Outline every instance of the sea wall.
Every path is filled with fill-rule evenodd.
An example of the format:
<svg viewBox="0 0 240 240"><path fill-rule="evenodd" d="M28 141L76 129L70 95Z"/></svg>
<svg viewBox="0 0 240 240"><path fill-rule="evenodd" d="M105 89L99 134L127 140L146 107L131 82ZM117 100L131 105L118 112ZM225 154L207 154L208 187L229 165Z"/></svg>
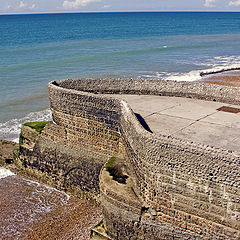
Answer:
<svg viewBox="0 0 240 240"><path fill-rule="evenodd" d="M116 154L122 146L121 141L119 114L119 103L111 98L101 98L101 102L97 96L61 88L51 84L49 88L49 96L53 117L54 123L47 124L41 133L34 137L34 141L32 141L32 136L27 133L31 130L23 126L22 133L24 144L20 146L21 156L21 160L25 166L29 166L40 171L48 173L53 178L59 188L68 190L80 194L82 192L92 198L99 194L99 174L101 168L108 158Z"/></svg>
<svg viewBox="0 0 240 240"><path fill-rule="evenodd" d="M212 101L216 101L225 103L240 104L239 89L234 87L229 87L216 85L206 84L199 82L181 82L160 80L144 79L121 79L115 78L113 79L110 78L106 79L75 79L61 80L54 83L62 88L66 89L70 89L79 91L98 94L131 94L169 96L192 98L207 100Z"/></svg>
<svg viewBox="0 0 240 240"><path fill-rule="evenodd" d="M105 226L110 236L114 239L156 239L238 239L240 235L240 188L240 153L229 151L147 132L138 121L130 106L126 102L100 95L105 93L143 94L195 98L228 103L240 104L239 88L184 82L126 79L90 79L74 80L70 79L49 83L49 95L54 123L46 126L34 146L35 160L26 163L42 170L52 172L67 184L72 184L88 192L98 192L98 177L100 173L100 187L105 219ZM107 178L102 166L111 157L120 153L127 167L131 184L111 183L113 179ZM132 192L126 190L125 194L118 190L119 186ZM24 159L29 159L27 152Z"/></svg>
<svg viewBox="0 0 240 240"><path fill-rule="evenodd" d="M153 208L156 212L158 221L169 224L169 226L162 236L163 239L169 239L169 237L176 239L189 239L189 236L184 237L176 230L182 227L187 235L188 231L198 235L199 238L214 239L237 239L240 235L239 229L240 229L239 175L240 157L239 153L193 143L174 138L150 134L140 127L134 115L129 110L128 106L124 104L122 110L122 134L125 144L129 163L135 184L134 190L145 208ZM193 238L197 237L192 235Z"/></svg>

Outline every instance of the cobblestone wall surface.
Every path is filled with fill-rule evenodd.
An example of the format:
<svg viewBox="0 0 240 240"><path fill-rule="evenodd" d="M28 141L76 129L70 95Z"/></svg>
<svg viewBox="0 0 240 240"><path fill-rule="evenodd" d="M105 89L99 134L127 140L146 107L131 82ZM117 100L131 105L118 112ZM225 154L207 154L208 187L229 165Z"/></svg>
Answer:
<svg viewBox="0 0 240 240"><path fill-rule="evenodd" d="M240 104L239 88L203 84L198 82L194 83L183 82L127 79L90 79L74 80L70 79L49 83L49 96L53 114L54 124L49 124L44 130L39 141L36 145L40 156L45 156L36 161L44 162L49 155L53 156L59 153L65 156L52 157L52 165L56 161L65 163L57 169L66 167L68 161L74 164L83 162L80 158L82 153L86 164L76 171L74 176L81 175L81 171L86 167L90 171L92 165L96 164L98 170L92 172L92 174L99 174L100 168L108 158L120 152L124 153L126 164L128 166L133 184L132 188L138 199L143 209L153 209L155 212L154 216L139 223L136 219L142 215L132 211L132 202L128 201L128 210L122 208L123 200L117 193L105 192L106 188L101 187L107 229L117 239L127 239L136 234L137 229L141 229L141 236L147 240L151 234L157 239L171 239L178 237L184 239L240 239L240 154L238 153L168 137L147 132L138 121L130 107L126 102L112 98L98 95L102 93L143 94L185 97L203 99L228 103ZM92 176L81 176L82 180L77 184L84 184L88 187L87 179ZM127 226L124 236L123 223ZM122 232L121 236L113 233ZM92 189L97 183L95 179Z"/></svg>
<svg viewBox="0 0 240 240"><path fill-rule="evenodd" d="M145 205L155 209L157 213L159 221L172 224L187 230L194 232L207 239L238 239L240 235L240 205L239 172L240 162L239 153L218 149L208 146L203 146L185 141L163 136L157 136L153 134L147 133L141 128L133 115L129 113L128 105L124 104L122 118L122 134L125 141L126 149L132 172L134 176L135 184L135 192Z"/></svg>
<svg viewBox="0 0 240 240"><path fill-rule="evenodd" d="M30 139L29 135L25 129L23 132L23 143L20 147L20 159L24 166L29 167L37 171L36 173L36 177L41 176L42 173L46 175L52 179L50 185L54 180L54 186L58 188L75 194L83 197L92 198L99 194L99 182L98 177L101 169L106 160L106 155L95 152L83 147L84 146L67 140L67 135L64 128L61 127L54 124L48 124L38 136L33 143Z"/></svg>
<svg viewBox="0 0 240 240"><path fill-rule="evenodd" d="M193 143L173 138L149 133L140 125L129 105L123 101L116 100L107 110L114 109L118 114L118 125L126 154L126 161L131 173L135 192L144 207L155 209L158 222L171 225L176 232L179 228L191 233L194 239L197 234L200 238L213 239L235 239L239 238L240 220L240 180L239 175L240 157L239 153ZM208 85L200 83L193 83L166 81L123 79L86 79L81 81L76 80L60 81L55 85L73 91L82 91L96 93L118 93L145 94L188 97L236 104L240 103L239 89L237 88ZM95 95L98 107L105 106L107 98ZM119 206L120 202L116 196L110 198L116 200ZM85 93L88 100L92 96ZM114 215L110 216L105 219L111 219ZM110 206L111 212L115 208ZM123 218L127 214L120 214ZM105 194L105 200L109 197Z"/></svg>
<svg viewBox="0 0 240 240"><path fill-rule="evenodd" d="M25 166L29 166L42 172L46 172L53 177L58 187L82 195L81 192L90 197L94 197L99 194L99 174L103 165L109 158L117 153L122 145L121 140L119 114L119 103L111 98L101 98L101 102L93 95L61 88L51 85L49 88L49 96L53 117L54 123L47 125L42 132L35 137L33 142L32 136L28 134L30 128L23 127L22 135L25 143L21 146L21 160Z"/></svg>
<svg viewBox="0 0 240 240"><path fill-rule="evenodd" d="M199 82L181 82L160 80L142 79L117 79L119 78L111 79L83 79L79 81L78 79L73 79L63 80L59 81L55 84L68 89L72 89L85 92L97 93L136 94L140 94L168 96L185 97L216 101L236 104L240 104L239 88L216 85L210 84L206 84Z"/></svg>

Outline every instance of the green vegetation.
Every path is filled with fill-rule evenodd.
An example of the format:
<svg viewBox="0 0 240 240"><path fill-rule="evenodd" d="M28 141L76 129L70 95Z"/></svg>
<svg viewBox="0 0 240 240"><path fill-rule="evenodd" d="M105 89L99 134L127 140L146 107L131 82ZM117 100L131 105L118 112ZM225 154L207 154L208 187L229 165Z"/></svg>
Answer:
<svg viewBox="0 0 240 240"><path fill-rule="evenodd" d="M118 161L116 157L111 157L107 163L106 162L105 168L113 178L113 180L117 181L117 182L122 184L126 184L126 181L128 177L123 170L125 167L125 165L121 162L119 162L119 158L118 157Z"/></svg>
<svg viewBox="0 0 240 240"><path fill-rule="evenodd" d="M19 149L14 149L13 152L13 160L15 160L19 157L20 153L19 154Z"/></svg>
<svg viewBox="0 0 240 240"><path fill-rule="evenodd" d="M19 137L19 145L22 145L23 143L23 139L22 132L21 130Z"/></svg>
<svg viewBox="0 0 240 240"><path fill-rule="evenodd" d="M30 127L34 129L38 132L41 133L41 132L46 125L47 124L52 122L50 121L45 121L41 122L29 122L22 125Z"/></svg>
<svg viewBox="0 0 240 240"><path fill-rule="evenodd" d="M44 121L40 122L29 122L22 124L25 126L31 127L31 128L36 130L37 132L41 133L41 132L46 125L47 124L53 122L51 121ZM19 145L22 145L23 143L23 139L22 132L20 132L19 139Z"/></svg>
<svg viewBox="0 0 240 240"><path fill-rule="evenodd" d="M107 163L106 163L105 167L107 171L110 171L113 165L116 160L116 157L111 157Z"/></svg>

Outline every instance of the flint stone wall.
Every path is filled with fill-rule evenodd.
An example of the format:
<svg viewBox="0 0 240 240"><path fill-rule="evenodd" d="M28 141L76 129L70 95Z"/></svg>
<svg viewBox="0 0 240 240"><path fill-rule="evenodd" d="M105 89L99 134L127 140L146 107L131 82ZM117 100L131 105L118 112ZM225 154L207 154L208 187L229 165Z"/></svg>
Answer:
<svg viewBox="0 0 240 240"><path fill-rule="evenodd" d="M20 148L21 152L21 161L25 166L29 166L40 171L49 173L54 179L59 188L68 190L72 192L92 198L99 194L99 177L100 171L103 165L112 156L117 154L122 146L120 134L119 103L111 98L102 98L100 102L98 98L93 95L65 89L50 85L49 90L49 96L53 117L54 123L48 124L41 133L37 135L34 142L27 132L24 126L22 132L24 143Z"/></svg>
<svg viewBox="0 0 240 240"><path fill-rule="evenodd" d="M239 88L223 86L211 84L206 84L199 82L181 82L160 80L142 79L122 79L117 78L111 79L112 78L102 79L93 79L75 79L61 80L54 83L59 86L66 89L70 89L79 91L92 93L99 94L103 93L104 94L108 93L115 94L131 94L169 96L192 98L207 100L212 101L216 101L225 103L240 104Z"/></svg>
<svg viewBox="0 0 240 240"><path fill-rule="evenodd" d="M170 224L174 228L181 228L192 233L193 238L196 233L200 237L211 239L213 237L235 239L239 237L240 221L240 193L239 188L240 184L239 173L240 160L239 153L202 145L164 136L149 133L140 125L128 104L123 101L115 100L115 111L119 113L120 121L118 125L121 133L121 137L126 153L126 161L131 173L134 185L133 189L143 206L156 209L158 222ZM236 104L240 103L239 89L235 88L193 83L165 81L141 80L121 80L89 79L82 81L74 80L58 82L59 87L94 93L113 93L150 94L185 97L189 97ZM99 96L97 101L100 106L105 106L106 99ZM173 234L172 238L178 236Z"/></svg>
<svg viewBox="0 0 240 240"><path fill-rule="evenodd" d="M236 104L240 104L239 88L184 82L126 79L90 79L74 80L70 79L49 83L49 96L55 124L51 124L46 127L41 135L41 140L36 144L39 154L37 162L41 164L51 155L63 154L58 158L52 157L51 164L58 162L64 163L56 169L64 169L67 165L68 161L81 163L81 154L87 151L91 155L83 154L86 164L80 171L88 166L90 171L92 163L98 163L99 168L91 174L98 174L103 163L119 152L124 153L126 163L129 169L133 184L132 188L143 208L155 210L156 214L155 218L140 226L143 236L152 226L156 226L152 232L159 230L160 234L156 234L156 239L166 236L173 238L179 237L179 229L185 239L238 239L240 235L240 168L240 152L233 152L160 135L151 134L144 129L138 121L130 107L126 102L96 94L106 93L131 94L144 94L168 96L188 97ZM121 210L121 201L116 195L110 196L101 188L104 205L107 230L117 239L129 239L126 237L136 235L137 228L132 227L136 221L129 216L136 214L131 211L131 203L129 203L129 211ZM121 221L126 223L129 227L123 233ZM90 176L81 176L84 184ZM119 231L121 236L113 235ZM172 233L164 232L167 228ZM98 183L94 181L92 188Z"/></svg>

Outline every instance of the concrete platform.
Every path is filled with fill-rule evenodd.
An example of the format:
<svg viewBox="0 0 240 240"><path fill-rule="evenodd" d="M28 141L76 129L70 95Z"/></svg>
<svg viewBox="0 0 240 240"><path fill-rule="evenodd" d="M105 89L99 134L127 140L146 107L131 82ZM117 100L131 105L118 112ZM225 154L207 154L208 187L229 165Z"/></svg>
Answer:
<svg viewBox="0 0 240 240"><path fill-rule="evenodd" d="M200 100L176 97L153 96L143 95L111 95L111 96L126 100L130 105L135 113L140 114L145 120L152 132L156 133L188 140L217 147L223 148L240 152L240 113L230 113L217 110L219 107L226 106L240 108L239 106L217 102L213 102Z"/></svg>

